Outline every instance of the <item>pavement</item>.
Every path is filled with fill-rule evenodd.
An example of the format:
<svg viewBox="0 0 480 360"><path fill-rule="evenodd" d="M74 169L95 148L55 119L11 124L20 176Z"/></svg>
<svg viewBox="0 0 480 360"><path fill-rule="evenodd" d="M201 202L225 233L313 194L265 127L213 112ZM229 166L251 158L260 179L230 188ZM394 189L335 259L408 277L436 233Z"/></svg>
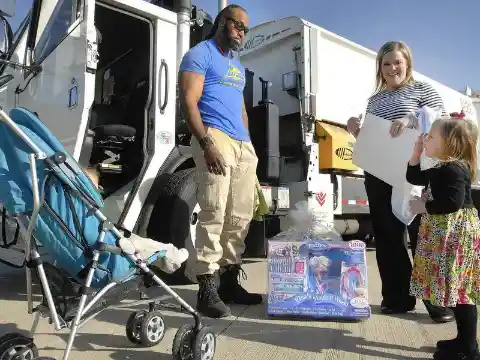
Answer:
<svg viewBox="0 0 480 360"><path fill-rule="evenodd" d="M205 319L206 323L218 333L215 360L277 360L281 359L310 360L320 359L324 360L423 359L431 359L436 341L455 336L455 323L433 325L421 301L417 302L417 310L403 316L388 316L380 314L380 280L376 266L374 249L369 249L367 257L370 301L373 313L369 320L357 322L306 321L273 319L266 316L265 305L253 306L232 306L233 316L221 320ZM126 300L123 309L112 308L101 313L82 328L76 339L70 360L99 359L127 360L131 359L152 360L162 360L171 359L172 342L176 331L182 324L194 322L190 316L168 309L163 311L168 329L163 340L154 348L139 348L131 344L125 336L125 324L130 313L138 308L128 306L131 300ZM27 314L23 271L0 266L0 335L8 332L29 330L34 316ZM68 335L66 331L55 333L53 327L44 319L40 324L34 341L42 356L49 356L58 360L62 358ZM244 282L247 289L265 294L267 279L265 259L248 259L244 268L249 279ZM195 305L196 289L194 285L173 287L188 303ZM160 289L155 289L153 296L164 294ZM5 250L0 250L0 258L4 258Z"/></svg>

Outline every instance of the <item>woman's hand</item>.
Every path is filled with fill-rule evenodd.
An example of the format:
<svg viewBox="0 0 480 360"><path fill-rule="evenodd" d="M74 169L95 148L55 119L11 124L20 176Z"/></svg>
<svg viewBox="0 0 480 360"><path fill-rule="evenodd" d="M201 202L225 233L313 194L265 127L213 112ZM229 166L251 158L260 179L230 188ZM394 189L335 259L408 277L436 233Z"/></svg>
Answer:
<svg viewBox="0 0 480 360"><path fill-rule="evenodd" d="M426 213L425 201L418 197L415 197L415 199L409 201L410 211L414 214L421 214Z"/></svg>
<svg viewBox="0 0 480 360"><path fill-rule="evenodd" d="M347 123L347 128L348 132L352 134L355 137L357 137L358 133L359 133L361 124L362 114L358 116L360 117L350 117Z"/></svg>
<svg viewBox="0 0 480 360"><path fill-rule="evenodd" d="M401 118L403 119L398 119L394 121L393 122L390 129L390 134L392 137L396 137L400 135L408 124L409 123L409 119L405 118Z"/></svg>

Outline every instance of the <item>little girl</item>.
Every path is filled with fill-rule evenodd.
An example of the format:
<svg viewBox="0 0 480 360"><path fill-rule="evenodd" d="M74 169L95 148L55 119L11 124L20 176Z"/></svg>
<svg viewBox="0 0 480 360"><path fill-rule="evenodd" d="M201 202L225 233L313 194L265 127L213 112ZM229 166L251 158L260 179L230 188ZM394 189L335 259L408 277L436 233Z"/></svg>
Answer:
<svg viewBox="0 0 480 360"><path fill-rule="evenodd" d="M409 162L406 177L410 184L427 186L423 199L417 199L410 202L411 211L417 214L422 214L417 248L415 256L410 288L411 295L423 299L430 300L433 304L453 308L458 332L456 339L439 341L433 358L437 360L480 360L480 355L476 341L477 327L477 309L476 304L480 304L480 222L471 197L471 183L475 179L477 164L477 140L478 134L476 125L471 121L460 118L441 118L434 122L428 135L421 136L417 139L412 156ZM424 149L425 155L440 160L436 166L424 171L420 169L420 156Z"/></svg>

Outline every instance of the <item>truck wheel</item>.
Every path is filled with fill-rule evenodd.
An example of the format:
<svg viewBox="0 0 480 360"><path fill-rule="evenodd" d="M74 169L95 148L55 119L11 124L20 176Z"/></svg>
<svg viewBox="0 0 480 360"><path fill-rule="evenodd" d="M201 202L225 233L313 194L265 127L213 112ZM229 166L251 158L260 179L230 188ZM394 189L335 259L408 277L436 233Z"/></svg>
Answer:
<svg viewBox="0 0 480 360"><path fill-rule="evenodd" d="M199 209L196 198L196 185L194 181L194 168L181 170L172 174L166 179L157 199L152 213L147 231L147 236L164 243L171 243L179 248L186 248L191 255L194 251L195 231L195 226ZM162 278L168 283L173 285L193 283L185 274L186 263L184 263L180 269L173 274L168 274L162 273Z"/></svg>

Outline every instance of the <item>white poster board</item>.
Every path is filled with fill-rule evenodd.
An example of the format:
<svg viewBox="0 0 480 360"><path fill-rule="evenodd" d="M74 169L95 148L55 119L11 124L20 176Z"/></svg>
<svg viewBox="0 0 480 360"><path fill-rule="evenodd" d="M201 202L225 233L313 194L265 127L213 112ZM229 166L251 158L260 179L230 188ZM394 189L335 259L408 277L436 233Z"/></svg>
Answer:
<svg viewBox="0 0 480 360"><path fill-rule="evenodd" d="M419 134L418 130L405 128L399 137L392 138L389 132L392 122L370 114L366 114L362 128L357 138L354 148L353 163L365 171L393 186L404 187L406 180L406 175L407 165L412 153L415 141Z"/></svg>

